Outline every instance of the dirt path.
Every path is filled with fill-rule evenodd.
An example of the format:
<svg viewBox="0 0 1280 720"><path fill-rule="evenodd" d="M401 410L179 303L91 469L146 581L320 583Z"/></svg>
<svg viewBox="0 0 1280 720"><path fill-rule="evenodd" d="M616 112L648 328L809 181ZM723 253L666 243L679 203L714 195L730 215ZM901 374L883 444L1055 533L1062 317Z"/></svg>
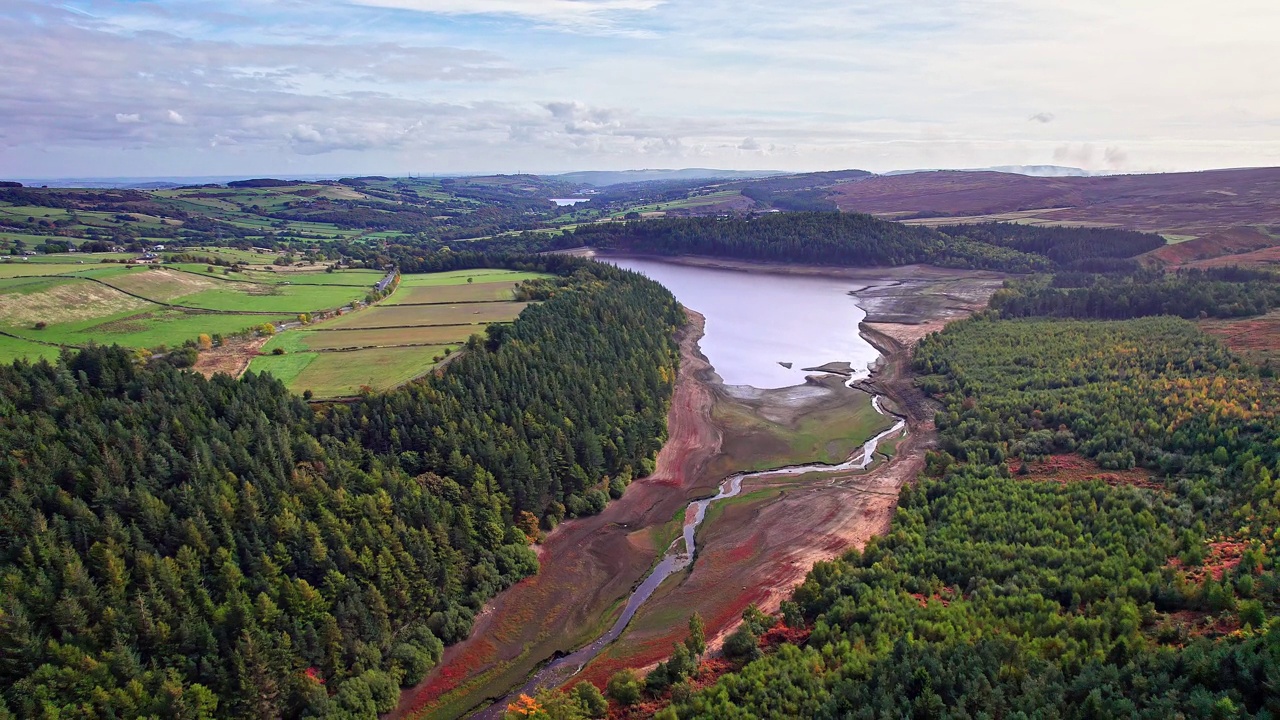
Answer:
<svg viewBox="0 0 1280 720"><path fill-rule="evenodd" d="M713 396L708 384L712 370L696 345L703 332L703 316L686 310L689 320L680 337L681 364L668 420L669 439L658 456L656 472L633 483L622 498L612 503L599 515L563 523L540 545L540 572L503 592L483 609L468 639L447 649L441 664L416 687L404 693L398 708L387 717L456 717L489 699L486 689L516 686L537 666L557 652L569 652L595 636L618 611L617 604L640 581L663 548L655 546L655 528L671 523L691 498L709 494L718 479L705 485L703 469L720 448L720 432L709 421Z"/></svg>

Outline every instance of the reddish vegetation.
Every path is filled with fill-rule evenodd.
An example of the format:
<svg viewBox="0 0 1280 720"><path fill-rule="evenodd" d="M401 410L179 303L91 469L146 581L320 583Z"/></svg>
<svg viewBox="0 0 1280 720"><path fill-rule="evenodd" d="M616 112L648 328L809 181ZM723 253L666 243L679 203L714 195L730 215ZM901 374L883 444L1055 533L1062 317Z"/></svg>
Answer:
<svg viewBox="0 0 1280 720"><path fill-rule="evenodd" d="M1067 455L1052 455L1042 461L1037 461L1027 464L1029 473L1025 475L1018 474L1023 463L1019 458L1011 458L1007 461L1009 469L1018 477L1032 481L1050 481L1062 484L1099 480L1113 486L1126 485L1158 490L1164 489L1163 485L1153 479L1152 475L1147 471L1137 468L1126 470L1104 470L1091 460L1072 454Z"/></svg>
<svg viewBox="0 0 1280 720"><path fill-rule="evenodd" d="M193 369L206 377L211 377L217 373L224 373L238 378L248 367L253 358L258 355L261 348L270 338L266 337L229 338L217 347L200 353Z"/></svg>
<svg viewBox="0 0 1280 720"><path fill-rule="evenodd" d="M1217 637L1230 634L1240 629L1239 617L1231 613L1221 614L1212 614L1207 612L1186 610L1169 613L1161 614L1162 624L1166 623L1171 626L1185 631L1188 636L1195 637Z"/></svg>
<svg viewBox="0 0 1280 720"><path fill-rule="evenodd" d="M1170 265L1187 265L1191 267L1213 267L1227 265L1245 265L1266 264L1263 260L1268 257L1276 258L1280 248L1270 247L1277 242L1264 232L1248 227L1241 227L1216 232L1188 241L1165 246L1149 253L1145 257Z"/></svg>
<svg viewBox="0 0 1280 720"><path fill-rule="evenodd" d="M1280 313L1273 313L1264 316L1239 320L1215 320L1203 321L1199 324L1205 331L1217 337L1232 350L1245 356L1261 360L1280 356Z"/></svg>
<svg viewBox="0 0 1280 720"><path fill-rule="evenodd" d="M1243 553L1249 548L1246 543L1228 539L1220 541L1208 543L1208 552L1203 562L1198 566L1183 569L1182 561L1176 557L1169 559L1169 567L1181 570L1186 579L1190 582L1198 584L1210 577L1216 581L1220 581L1225 573L1239 566Z"/></svg>
<svg viewBox="0 0 1280 720"><path fill-rule="evenodd" d="M841 209L882 214L909 214L982 215L1043 208L1066 208L1044 215L1044 219L1060 222L1096 222L1139 230L1198 235L1248 225L1280 225L1280 168L1097 177L1038 178L1004 173L943 171L868 178L836 186L834 198Z"/></svg>
<svg viewBox="0 0 1280 720"><path fill-rule="evenodd" d="M717 655L703 660L691 676L685 681L693 691L704 689L714 684L722 677L741 668L741 664ZM659 711L671 704L671 691L667 690L661 695L651 700L629 707L623 707L615 703L611 703L608 717L612 720L639 720L652 717ZM809 628L790 628L780 622L763 634L758 644L767 654L783 644L801 645L807 642L811 632ZM604 681L594 682L603 690Z"/></svg>
<svg viewBox="0 0 1280 720"><path fill-rule="evenodd" d="M399 708L388 717L397 718L430 710L432 704L476 676L508 664L520 678L556 651L569 651L584 628L595 626L611 605L626 596L647 571L657 551L648 540L648 529L668 523L691 496L703 493L701 468L720 450L720 432L709 422L712 394L702 377L711 367L697 350L704 319L690 312L690 322L681 338L681 365L668 421L669 439L658 457L656 473L633 483L621 499L610 504L601 514L563 523L547 537L540 550L541 570L496 597L477 619L469 638L448 648L441 663L419 686L403 694Z"/></svg>
<svg viewBox="0 0 1280 720"><path fill-rule="evenodd" d="M921 593L911 593L910 596L917 600L922 607L926 607L930 601L937 601L944 607L949 607L952 601L960 595L959 591L953 588L943 588L940 592L927 596Z"/></svg>
<svg viewBox="0 0 1280 720"><path fill-rule="evenodd" d="M1238 266L1269 267L1280 265L1280 244L1246 252L1241 252L1188 263L1189 267L1203 268L1227 266Z"/></svg>

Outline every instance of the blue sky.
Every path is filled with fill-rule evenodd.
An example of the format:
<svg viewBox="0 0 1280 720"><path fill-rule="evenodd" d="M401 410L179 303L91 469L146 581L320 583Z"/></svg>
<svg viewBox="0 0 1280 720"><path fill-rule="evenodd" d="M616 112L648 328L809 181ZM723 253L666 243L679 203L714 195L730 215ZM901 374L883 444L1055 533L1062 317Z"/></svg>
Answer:
<svg viewBox="0 0 1280 720"><path fill-rule="evenodd" d="M1059 164L1112 172L1280 165L1280 86L1273 69L1280 5L1270 0L1072 0L815 0L780 3L773 0L77 0L64 2L0 1L0 177L499 172L679 167L804 170Z"/></svg>

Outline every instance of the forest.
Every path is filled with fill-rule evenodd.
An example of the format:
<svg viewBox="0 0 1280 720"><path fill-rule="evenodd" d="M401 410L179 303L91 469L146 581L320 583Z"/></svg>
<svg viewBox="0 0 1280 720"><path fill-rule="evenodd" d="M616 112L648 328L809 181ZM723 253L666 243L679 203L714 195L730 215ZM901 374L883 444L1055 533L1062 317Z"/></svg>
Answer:
<svg viewBox="0 0 1280 720"><path fill-rule="evenodd" d="M1161 316L1114 322L1007 318L991 311L925 338L913 359L923 389L940 400L938 449L929 453L925 477L904 492L890 532L833 562L819 563L775 619L743 623L750 641L775 621L800 637L760 657L755 642L740 643L736 669L703 690L682 685L669 692L661 718L872 717L1274 717L1280 710L1280 621L1274 617L1280 585L1275 574L1280 438L1277 385L1184 320ZM1097 463L1093 476L1064 481L1038 475L1050 460L1075 457Z"/></svg>
<svg viewBox="0 0 1280 720"><path fill-rule="evenodd" d="M1048 228L998 223L948 227L945 232L881 220L870 215L828 212L789 212L750 217L717 217L650 220L579 226L573 234L581 245L663 255L689 254L763 261L780 261L843 266L892 266L923 263L947 267L1000 270L1025 273L1077 268L1104 270L1114 266L1128 270L1135 269L1130 258L1165 243L1160 236L1126 231L1077 228Z"/></svg>
<svg viewBox="0 0 1280 720"><path fill-rule="evenodd" d="M1109 276L1084 273L1062 273L1051 278L1040 277L1009 284L992 298L991 307L1007 317L1049 316L1088 319L1123 319L1160 315L1170 315L1189 319L1210 317L1227 318L1260 315L1280 306L1280 283L1276 275L1268 271L1227 267L1205 270L1190 269L1169 273L1156 270Z"/></svg>
<svg viewBox="0 0 1280 720"><path fill-rule="evenodd" d="M631 479L647 472L665 434L665 416L676 359L673 333L684 317L666 289L633 273L574 259L507 259L566 273L525 289L543 301L511 325L473 338L462 357L439 374L385 396L368 396L351 405L316 410L268 375L205 378L159 363L144 367L124 349L96 347L48 361L0 366L0 718L229 718L266 717L369 718L394 706L401 686L415 683L438 661L444 645L463 637L486 599L539 567L528 542L564 516L596 512Z"/></svg>

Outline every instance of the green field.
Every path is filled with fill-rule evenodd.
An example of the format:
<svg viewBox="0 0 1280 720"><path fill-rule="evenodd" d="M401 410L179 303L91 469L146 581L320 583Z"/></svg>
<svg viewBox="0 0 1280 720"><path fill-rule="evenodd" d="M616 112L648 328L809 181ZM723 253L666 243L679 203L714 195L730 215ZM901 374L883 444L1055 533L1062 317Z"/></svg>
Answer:
<svg viewBox="0 0 1280 720"><path fill-rule="evenodd" d="M135 266L112 263L70 264L64 263L0 263L0 330L23 339L6 338L0 363L20 357L36 358L56 355L58 345L80 347L90 344L116 344L136 348L176 347L203 334L228 336L244 332L266 323L276 324L295 321L298 314L334 309L364 297L383 273L376 271L351 271L290 274L299 284L245 282L158 266ZM315 284L300 284L309 280L320 280Z"/></svg>
<svg viewBox="0 0 1280 720"><path fill-rule="evenodd" d="M339 317L326 326L333 328L366 329L447 325L485 325L495 322L507 322L512 320L529 304L522 302L491 302L454 305L395 305L379 306Z"/></svg>
<svg viewBox="0 0 1280 720"><path fill-rule="evenodd" d="M470 279L475 283L487 283L504 282L514 284L525 280L549 277L548 275L538 273L493 269L478 269L426 274L407 274L402 276L400 284L401 288L414 287L431 287L464 284Z"/></svg>
<svg viewBox="0 0 1280 720"><path fill-rule="evenodd" d="M280 347L287 351L334 350L357 348L417 345L462 344L474 333L482 332L482 329L465 326L425 326L421 327L405 327L371 330L319 330L301 329L288 331L274 338L264 348L264 352Z"/></svg>
<svg viewBox="0 0 1280 720"><path fill-rule="evenodd" d="M311 390L318 399L356 395L366 386L374 391L386 390L403 384L430 371L436 364L435 357L444 355L446 346L429 347L401 347L370 349L351 352L309 352L280 355L262 355L252 360L250 371L271 373L296 392Z"/></svg>
<svg viewBox="0 0 1280 720"><path fill-rule="evenodd" d="M9 364L18 359L25 359L33 362L41 358L53 359L57 357L60 351L58 347L40 344L11 337L0 335L0 364Z"/></svg>
<svg viewBox="0 0 1280 720"><path fill-rule="evenodd" d="M502 282L484 282L483 283L434 286L424 286L402 287L388 300L386 304L463 303L506 301L513 301L516 283Z"/></svg>
<svg viewBox="0 0 1280 720"><path fill-rule="evenodd" d="M223 266L213 266L203 263L165 263L164 268L195 274L221 281L287 285L326 285L359 287L370 289L387 274L377 270L347 269L330 272L319 270L300 271L289 269L268 270L262 265L235 271Z"/></svg>
<svg viewBox="0 0 1280 720"><path fill-rule="evenodd" d="M458 350L472 334L483 334L488 323L512 321L530 303L512 302L514 284L543 275L502 270L475 270L403 276L397 292L377 306L348 313L314 325L285 331L268 341L249 369L273 374L295 392L311 391L317 398L330 398L354 395L366 386L377 391L393 387L429 372L448 350Z"/></svg>

